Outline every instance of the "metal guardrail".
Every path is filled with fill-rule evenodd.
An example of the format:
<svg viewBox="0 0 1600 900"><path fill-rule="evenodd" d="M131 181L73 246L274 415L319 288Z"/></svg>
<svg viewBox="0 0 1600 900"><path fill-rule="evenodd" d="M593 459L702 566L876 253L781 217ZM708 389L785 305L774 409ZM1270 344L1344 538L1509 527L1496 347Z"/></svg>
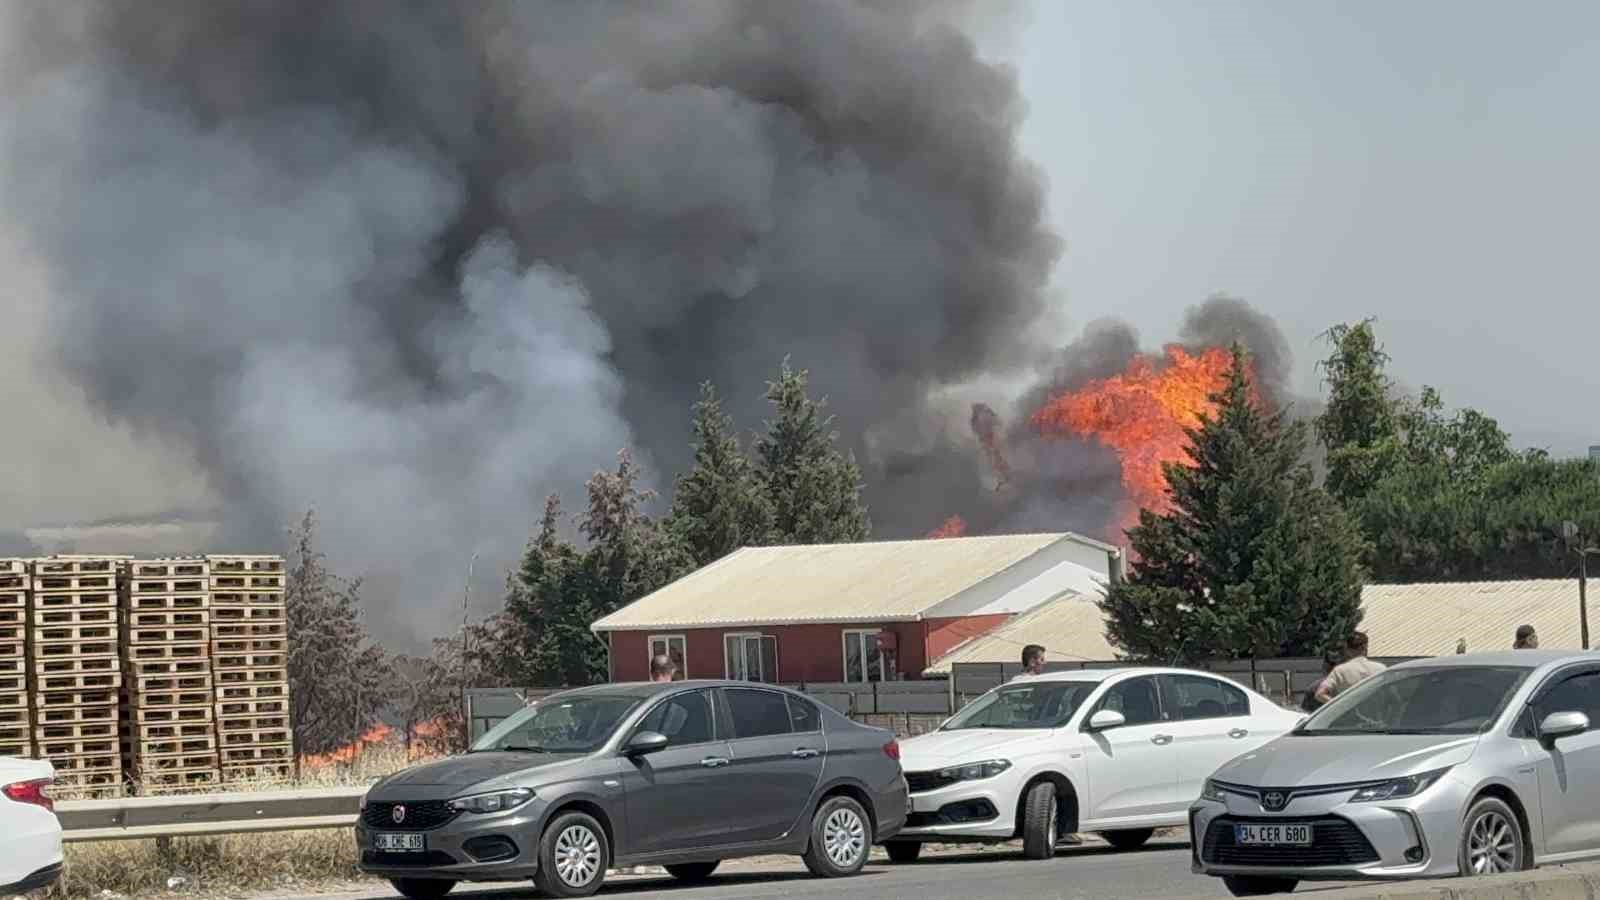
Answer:
<svg viewBox="0 0 1600 900"><path fill-rule="evenodd" d="M309 829L352 827L356 821L365 787L339 787L335 788L67 801L55 804L65 841L72 842L165 838Z"/></svg>

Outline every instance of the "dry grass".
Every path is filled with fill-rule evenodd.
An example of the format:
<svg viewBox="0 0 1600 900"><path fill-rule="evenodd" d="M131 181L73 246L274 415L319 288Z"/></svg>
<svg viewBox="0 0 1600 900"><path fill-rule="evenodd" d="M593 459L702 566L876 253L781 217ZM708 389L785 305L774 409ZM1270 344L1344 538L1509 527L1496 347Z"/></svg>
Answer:
<svg viewBox="0 0 1600 900"><path fill-rule="evenodd" d="M154 840L71 843L66 847L67 873L44 895L51 900L109 900L107 894L131 897L163 894L202 897L233 896L252 891L297 889L309 892L325 884L361 880L351 830L338 829ZM302 787L360 786L409 764L403 749L386 745L369 748L349 763L306 771L294 782L244 782L227 786L228 791L266 791Z"/></svg>

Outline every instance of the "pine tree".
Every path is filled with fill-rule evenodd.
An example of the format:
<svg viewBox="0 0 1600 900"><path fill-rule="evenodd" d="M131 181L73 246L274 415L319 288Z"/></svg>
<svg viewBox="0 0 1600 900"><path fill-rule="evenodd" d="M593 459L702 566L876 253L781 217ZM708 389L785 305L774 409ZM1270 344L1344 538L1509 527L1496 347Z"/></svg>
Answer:
<svg viewBox="0 0 1600 900"><path fill-rule="evenodd" d="M861 498L861 474L852 454L842 454L835 445L837 434L832 430L833 418L825 414L825 401L813 401L807 394L808 372L793 370L785 358L777 381L769 383L767 396L777 415L767 423L767 433L757 441L758 476L772 511L773 543L798 544L864 541L870 534L870 519Z"/></svg>
<svg viewBox="0 0 1600 900"><path fill-rule="evenodd" d="M1146 510L1129 534L1136 557L1127 580L1112 587L1103 602L1110 640L1131 658L1190 662L1210 655L1235 658L1317 654L1344 641L1359 623L1362 539L1340 506L1314 483L1310 469L1301 461L1306 439L1304 425L1289 420L1285 410L1264 410L1250 385L1248 360L1242 348L1236 347L1225 387L1212 398L1217 410L1189 431L1191 463L1166 466L1172 510L1160 516Z"/></svg>
<svg viewBox="0 0 1600 900"><path fill-rule="evenodd" d="M1325 486L1330 494L1347 505L1365 496L1392 465L1399 435L1399 416L1393 396L1393 384L1383 372L1389 358L1378 343L1370 319L1351 325L1336 325L1325 334L1334 351L1320 365L1329 394L1327 406L1315 423L1317 437L1328 450Z"/></svg>
<svg viewBox="0 0 1600 900"><path fill-rule="evenodd" d="M286 616L289 641L288 668L297 750L311 755L349 744L378 721L378 715L392 703L395 681L393 667L383 650L373 642L360 618L360 582L343 580L328 570L324 556L315 548L315 516L308 511L299 526L290 533L293 548L286 580Z"/></svg>
<svg viewBox="0 0 1600 900"><path fill-rule="evenodd" d="M668 526L699 565L706 565L741 547L765 543L771 530L771 511L753 466L741 448L730 417L724 415L712 384L703 384L700 399L694 409L695 460L693 470L677 479Z"/></svg>

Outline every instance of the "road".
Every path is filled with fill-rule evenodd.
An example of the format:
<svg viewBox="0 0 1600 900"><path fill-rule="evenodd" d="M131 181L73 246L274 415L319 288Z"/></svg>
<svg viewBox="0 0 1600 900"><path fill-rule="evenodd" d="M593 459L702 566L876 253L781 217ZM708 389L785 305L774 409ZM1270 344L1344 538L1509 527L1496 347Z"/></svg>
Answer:
<svg viewBox="0 0 1600 900"><path fill-rule="evenodd" d="M929 858L910 865L893 865L876 860L856 879L826 880L811 878L797 858L728 863L708 884L691 888L660 876L624 876L609 880L599 896L618 899L669 897L675 900L731 900L735 898L786 898L790 900L823 900L868 897L878 900L953 900L957 898L1025 898L1039 900L1192 900L1228 897L1219 880L1191 874L1188 842L1181 838L1154 841L1137 852L1114 852L1098 841L1078 848L1062 848L1054 860L1043 862L1023 860L1014 848L1007 847ZM532 889L509 889L465 888L450 896L480 900L523 900L537 895ZM396 896L387 890L360 893L326 894L294 900L387 900ZM1316 885L1297 892L1315 895Z"/></svg>

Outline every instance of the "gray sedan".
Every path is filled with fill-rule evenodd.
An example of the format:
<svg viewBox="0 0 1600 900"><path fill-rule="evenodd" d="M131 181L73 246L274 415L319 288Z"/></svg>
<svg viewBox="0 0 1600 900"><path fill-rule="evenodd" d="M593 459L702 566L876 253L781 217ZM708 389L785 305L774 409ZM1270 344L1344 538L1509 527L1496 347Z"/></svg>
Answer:
<svg viewBox="0 0 1600 900"><path fill-rule="evenodd" d="M1221 767L1190 811L1195 871L1222 877L1235 896L1291 891L1299 881L1489 874L1600 856L1600 732L1591 727L1600 715L1600 654L1518 651L1419 660L1392 667L1340 695L1288 734Z"/></svg>
<svg viewBox="0 0 1600 900"><path fill-rule="evenodd" d="M872 845L895 835L907 817L907 790L893 733L861 725L793 691L745 682L698 682L595 686L553 695L501 722L462 756L406 769L374 785L364 799L356 835L363 871L386 878L406 897L423 900L442 897L461 881L533 880L546 894L563 897L587 896L599 889L608 868L652 863L689 882L708 878L722 859L768 854L798 854L816 876L835 877L858 874Z"/></svg>

